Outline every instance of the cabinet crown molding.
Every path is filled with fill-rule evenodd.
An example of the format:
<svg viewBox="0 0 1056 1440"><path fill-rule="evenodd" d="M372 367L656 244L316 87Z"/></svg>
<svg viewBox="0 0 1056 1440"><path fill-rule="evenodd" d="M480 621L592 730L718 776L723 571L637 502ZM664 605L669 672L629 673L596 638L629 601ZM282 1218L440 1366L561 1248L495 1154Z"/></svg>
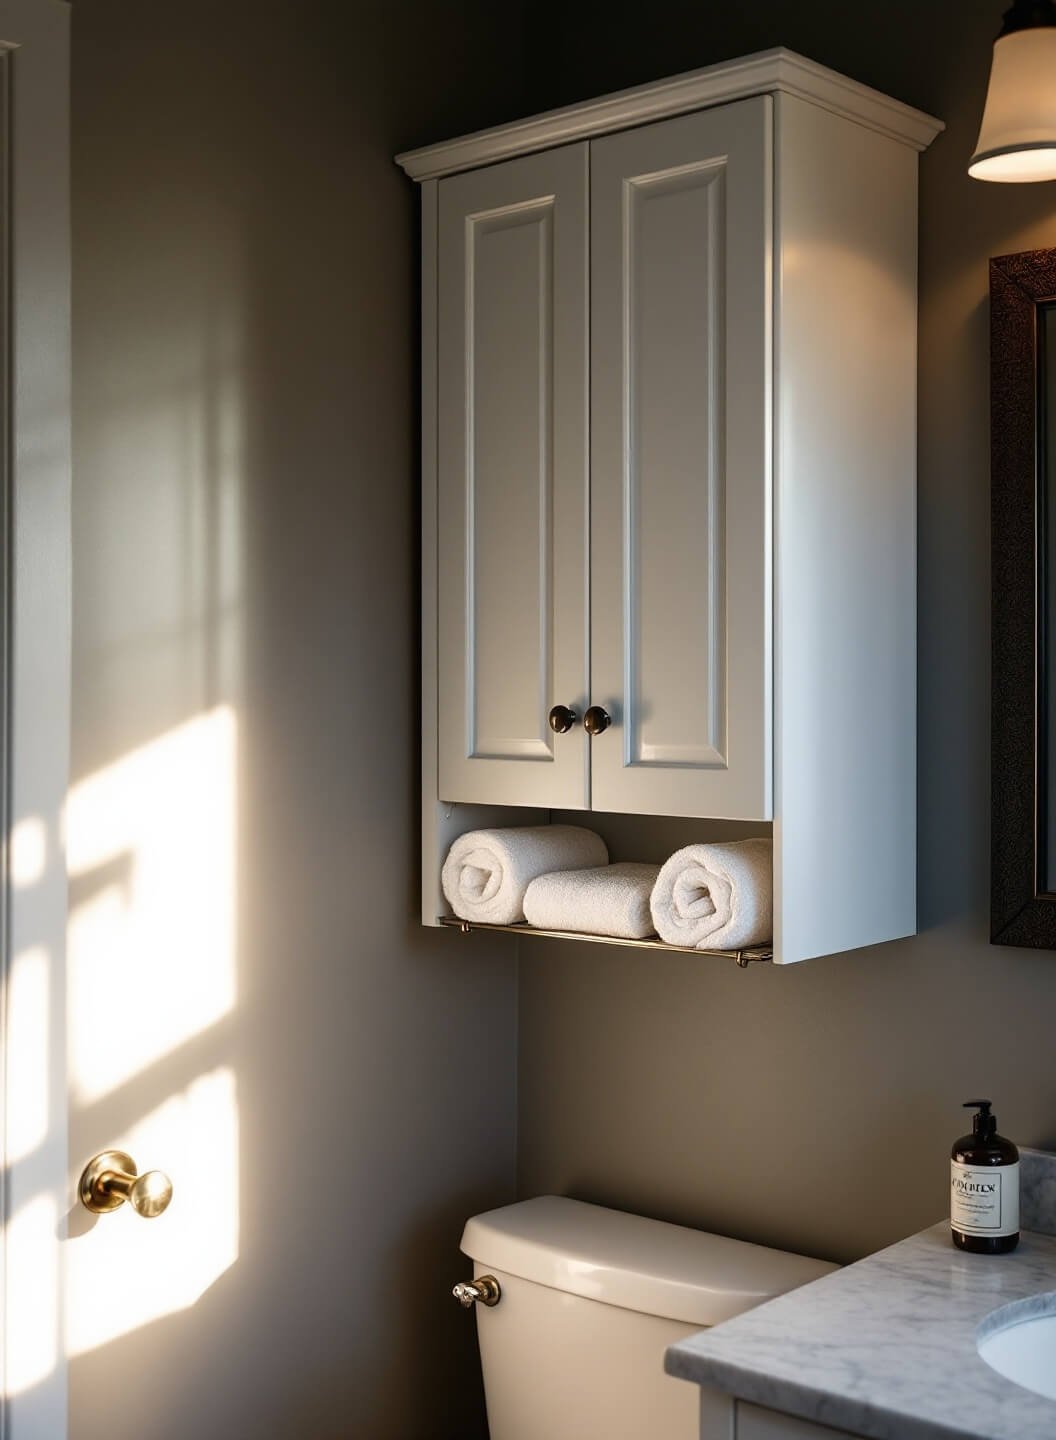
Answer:
<svg viewBox="0 0 1056 1440"><path fill-rule="evenodd" d="M945 127L942 121L784 48L779 47L636 87L397 155L396 161L411 179L421 182L563 144L594 137L663 118L761 94L781 92L797 96L923 152Z"/></svg>

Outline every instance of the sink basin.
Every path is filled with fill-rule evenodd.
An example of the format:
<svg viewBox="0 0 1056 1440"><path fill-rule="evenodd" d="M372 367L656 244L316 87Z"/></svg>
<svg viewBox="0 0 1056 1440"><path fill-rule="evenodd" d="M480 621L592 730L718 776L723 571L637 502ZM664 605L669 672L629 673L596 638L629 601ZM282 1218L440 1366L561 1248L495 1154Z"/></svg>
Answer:
<svg viewBox="0 0 1056 1440"><path fill-rule="evenodd" d="M977 1337L977 1347L981 1358L997 1372L1017 1385L1047 1398L1056 1400L1056 1292L1018 1301L992 1312L980 1325Z"/></svg>

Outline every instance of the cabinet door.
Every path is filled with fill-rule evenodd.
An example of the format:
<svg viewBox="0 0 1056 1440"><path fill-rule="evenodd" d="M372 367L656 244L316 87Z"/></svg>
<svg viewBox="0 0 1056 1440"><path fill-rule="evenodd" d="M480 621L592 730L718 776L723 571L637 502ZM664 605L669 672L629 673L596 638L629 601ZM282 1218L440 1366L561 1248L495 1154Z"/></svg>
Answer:
<svg viewBox="0 0 1056 1440"><path fill-rule="evenodd" d="M772 100L760 97L604 138L591 146L591 360L592 490L591 701L608 711L613 724L592 742L592 806L598 810L766 820L771 816L771 280Z"/></svg>
<svg viewBox="0 0 1056 1440"><path fill-rule="evenodd" d="M741 1401L736 1402L736 1440L855 1440L854 1436L849 1433Z"/></svg>
<svg viewBox="0 0 1056 1440"><path fill-rule="evenodd" d="M588 805L589 751L582 723L556 734L547 721L552 706L563 705L582 717L587 691L587 354L588 348L587 145L579 144L442 180L439 185L438 280L438 532L439 798L452 801L580 808Z"/></svg>

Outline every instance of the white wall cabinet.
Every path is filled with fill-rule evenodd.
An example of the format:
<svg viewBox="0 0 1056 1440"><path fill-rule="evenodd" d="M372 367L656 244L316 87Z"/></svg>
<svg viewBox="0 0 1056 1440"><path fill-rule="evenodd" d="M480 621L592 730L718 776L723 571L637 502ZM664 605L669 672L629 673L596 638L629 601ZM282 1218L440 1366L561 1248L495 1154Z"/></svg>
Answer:
<svg viewBox="0 0 1056 1440"><path fill-rule="evenodd" d="M757 98L444 179L439 188L438 620L440 793L461 801L764 820L771 817L770 394L772 101ZM592 703L611 718L592 743L581 720ZM558 704L577 715L571 730L555 734L547 715Z"/></svg>
<svg viewBox="0 0 1056 1440"><path fill-rule="evenodd" d="M404 155L398 160L423 189L423 919L436 923L440 861L453 835L482 823L533 823L553 810L693 818L700 839L722 822L750 822L775 838L776 959L798 959L910 934L915 928L915 548L917 155L942 127L934 119L780 49ZM577 723L557 734L547 722L555 705L574 711Z"/></svg>

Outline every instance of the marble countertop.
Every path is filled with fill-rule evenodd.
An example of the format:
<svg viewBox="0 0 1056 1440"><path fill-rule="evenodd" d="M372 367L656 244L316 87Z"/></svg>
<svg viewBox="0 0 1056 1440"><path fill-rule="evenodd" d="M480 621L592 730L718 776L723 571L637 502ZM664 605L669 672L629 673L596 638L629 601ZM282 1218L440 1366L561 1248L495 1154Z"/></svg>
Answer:
<svg viewBox="0 0 1056 1440"><path fill-rule="evenodd" d="M1017 1251L1005 1256L976 1256L953 1249L946 1221L667 1350L667 1373L723 1390L744 1400L877 1440L1056 1440L1056 1404L999 1377L977 1354L977 1327L990 1312L1013 1301L1056 1289L1056 1235L1023 1232Z"/></svg>

